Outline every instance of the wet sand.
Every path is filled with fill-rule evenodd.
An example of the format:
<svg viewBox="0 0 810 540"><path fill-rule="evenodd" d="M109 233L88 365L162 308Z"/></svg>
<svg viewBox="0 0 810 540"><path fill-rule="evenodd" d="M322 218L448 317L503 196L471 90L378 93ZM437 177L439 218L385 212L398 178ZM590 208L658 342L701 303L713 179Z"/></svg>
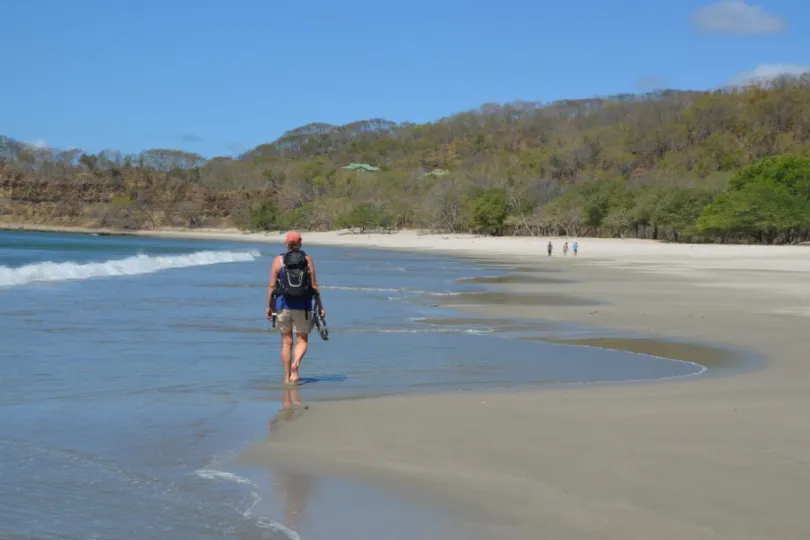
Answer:
<svg viewBox="0 0 810 540"><path fill-rule="evenodd" d="M476 303L449 296L442 301L483 317L527 318L574 323L584 330L579 335L551 338L568 342L678 357L708 364L710 374L746 363L738 351L762 356L763 363L719 375L665 381L502 392L498 391L421 396L405 396L316 404L269 440L248 450L245 459L282 468L364 480L450 506L456 518L485 535L502 538L619 539L805 539L810 537L810 515L805 511L810 495L810 374L810 320L805 316L810 292L804 272L762 268L786 261L718 259L683 260L676 253L668 266L664 249L658 246L648 261L570 257L526 262L556 268L565 283L502 283L496 292L476 296ZM805 252L797 250L796 266L807 263ZM536 302L503 300L535 297ZM565 296L585 301L560 301ZM509 362L506 342L503 361Z"/></svg>
<svg viewBox="0 0 810 540"><path fill-rule="evenodd" d="M536 267L565 282L501 282L496 293L441 299L475 315L573 323L581 329L576 334L545 337L607 347L643 347L642 353L658 350L663 339L761 355L762 363L724 372L726 365L747 365L738 355L682 349L668 353L704 356L710 375L666 381L557 388L386 397L314 404L267 440L250 448L242 458L247 464L273 466L274 470L358 479L440 504L468 529L490 538L528 539L793 540L810 538L810 413L810 279L810 249L806 246L700 246L627 240L580 239L580 257L545 256L545 238L486 238L457 235L420 235L413 232L387 235L345 235L338 233L304 233L305 242L438 252L468 257L494 257L492 266ZM166 235L237 239L230 233L189 234L177 230ZM280 242L281 235L240 235L244 239ZM509 362L509 341L504 341L503 362ZM652 341L618 341L630 338Z"/></svg>
<svg viewBox="0 0 810 540"><path fill-rule="evenodd" d="M758 355L754 356L743 351L734 351L727 348L721 348L691 343L660 339L612 337L598 337L575 339L555 339L527 337L523 339L578 346L624 351L651 356L685 361L695 363L703 366L713 373L720 371L724 373L757 367L760 359Z"/></svg>
<svg viewBox="0 0 810 540"><path fill-rule="evenodd" d="M448 300L444 301L440 304L435 303L435 298L429 298L425 301L446 307L456 308L462 306L480 305L486 308L493 306L527 306L531 307L541 305L552 307L575 306L593 306L600 305L600 302L589 298L583 298L578 296L559 294L554 292L538 291L508 290L510 291L496 291L461 293L448 296Z"/></svg>
<svg viewBox="0 0 810 540"><path fill-rule="evenodd" d="M523 283L527 284L544 283L564 283L565 280L549 277L536 272L532 272L530 269L517 272L511 272L503 275L479 277L463 278L457 280L458 283L467 284L494 284Z"/></svg>
<svg viewBox="0 0 810 540"><path fill-rule="evenodd" d="M265 459L252 463L244 459L228 465L243 478L249 478L261 495L250 509L248 514L263 516L260 522L262 532L271 534L260 537L282 540L308 539L349 540L379 539L408 540L416 537L431 538L467 538L471 540L483 540L474 529L454 521L441 505L434 505L393 492L384 485L374 486L331 475L324 475L315 470L306 470L269 465ZM268 422L268 437L272 438L291 422L295 422L310 408L305 399L306 393L298 386L286 386L282 392L282 409Z"/></svg>

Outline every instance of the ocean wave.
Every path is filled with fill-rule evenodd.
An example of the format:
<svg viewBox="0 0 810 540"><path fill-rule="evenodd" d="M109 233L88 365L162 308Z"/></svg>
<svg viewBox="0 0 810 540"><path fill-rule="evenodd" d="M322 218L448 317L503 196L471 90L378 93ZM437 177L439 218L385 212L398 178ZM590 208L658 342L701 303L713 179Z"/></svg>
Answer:
<svg viewBox="0 0 810 540"><path fill-rule="evenodd" d="M248 508L242 512L243 518L250 520L260 529L270 534L269 538L273 540L301 540L298 533L281 523L263 516L255 516L254 511L257 506L262 500L261 494L257 491L258 487L253 481L235 474L225 471L209 468L202 468L193 472L200 479L228 482L250 486L255 489L251 491L250 496L251 502ZM263 535L264 539L269 537Z"/></svg>
<svg viewBox="0 0 810 540"><path fill-rule="evenodd" d="M18 286L36 282L54 282L70 280L81 280L99 277L120 276L128 276L154 273L162 270L219 264L224 263L253 261L261 255L257 250L246 252L214 251L202 251L180 255L153 256L141 254L125 258L98 262L79 263L73 262L46 262L31 264L19 267L0 267L0 287Z"/></svg>

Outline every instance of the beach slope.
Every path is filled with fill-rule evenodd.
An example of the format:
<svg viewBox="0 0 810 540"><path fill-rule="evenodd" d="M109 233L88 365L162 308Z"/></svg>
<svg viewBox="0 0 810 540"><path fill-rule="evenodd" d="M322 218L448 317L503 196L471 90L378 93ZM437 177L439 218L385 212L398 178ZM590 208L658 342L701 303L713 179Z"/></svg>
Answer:
<svg viewBox="0 0 810 540"><path fill-rule="evenodd" d="M810 537L810 515L806 510L810 494L810 321L808 314L810 250L806 247L693 246L638 242L582 240L579 258L544 255L545 240L380 235L362 241L382 247L478 254L485 257L512 252L518 264L556 273L552 283L516 280L503 286L514 292L548 291L599 301L599 308L586 305L462 305L462 309L507 317L517 316L583 323L619 337L623 333L717 344L761 355L766 362L716 376L707 355L708 375L662 382L617 384L551 389L406 396L316 404L297 420L246 452L244 461L368 480L447 504L470 524L500 538L611 539L805 539ZM345 238L331 233L309 239L334 244Z"/></svg>
<svg viewBox="0 0 810 540"><path fill-rule="evenodd" d="M366 480L442 504L484 537L517 539L806 540L810 534L810 364L810 246L683 245L633 240L580 239L580 256L561 256L562 239L554 239L554 257L545 256L546 238L489 238L409 232L374 235L304 232L304 246L358 246L454 254L522 268L521 275L532 275L532 267L555 280L512 279L500 286L512 293L565 295L580 301L509 305L465 300L457 308L489 317L523 317L583 324L595 330L578 343L615 347L702 362L710 368L704 376L657 382L394 397L312 404L301 417L275 430L272 437L246 450L244 463ZM150 235L282 243L282 234L245 234L233 231L171 231L141 231ZM713 353L688 343L710 344L759 355L761 364L736 361L732 353ZM661 345L660 337L683 341L680 345ZM503 362L509 362L509 342L505 340ZM626 334L647 340L626 341Z"/></svg>

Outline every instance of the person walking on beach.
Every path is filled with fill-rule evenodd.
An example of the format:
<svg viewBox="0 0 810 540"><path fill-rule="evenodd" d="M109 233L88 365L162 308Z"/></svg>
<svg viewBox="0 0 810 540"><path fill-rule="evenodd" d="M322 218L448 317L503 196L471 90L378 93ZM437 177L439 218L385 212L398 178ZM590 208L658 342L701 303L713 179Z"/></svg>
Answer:
<svg viewBox="0 0 810 540"><path fill-rule="evenodd" d="M576 257L578 250L578 243L576 240L573 244L573 253Z"/></svg>
<svg viewBox="0 0 810 540"><path fill-rule="evenodd" d="M563 253L566 257L569 249L568 242L566 241L563 246Z"/></svg>
<svg viewBox="0 0 810 540"><path fill-rule="evenodd" d="M287 252L276 256L272 263L269 283L266 316L271 320L275 317L282 337L281 346L281 356L284 369L284 383L296 383L299 379L299 366L307 351L309 333L313 325L311 310L314 298L321 317L325 319L325 311L322 305L313 258L301 250L302 238L299 232L291 231L287 233L285 241ZM295 346L293 351L293 334L295 334Z"/></svg>
<svg viewBox="0 0 810 540"><path fill-rule="evenodd" d="M547 247L548 256L551 256L552 252L553 246L551 241L549 241Z"/></svg>

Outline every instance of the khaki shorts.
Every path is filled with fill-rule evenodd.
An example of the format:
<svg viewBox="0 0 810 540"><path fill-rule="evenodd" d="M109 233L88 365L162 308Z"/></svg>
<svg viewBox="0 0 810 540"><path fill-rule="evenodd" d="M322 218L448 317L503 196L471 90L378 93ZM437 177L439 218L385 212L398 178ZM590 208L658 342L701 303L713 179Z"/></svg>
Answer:
<svg viewBox="0 0 810 540"><path fill-rule="evenodd" d="M314 322L308 310L295 310L285 309L278 312L276 321L277 327L281 333L287 333L294 332L298 334L308 334L310 331Z"/></svg>

